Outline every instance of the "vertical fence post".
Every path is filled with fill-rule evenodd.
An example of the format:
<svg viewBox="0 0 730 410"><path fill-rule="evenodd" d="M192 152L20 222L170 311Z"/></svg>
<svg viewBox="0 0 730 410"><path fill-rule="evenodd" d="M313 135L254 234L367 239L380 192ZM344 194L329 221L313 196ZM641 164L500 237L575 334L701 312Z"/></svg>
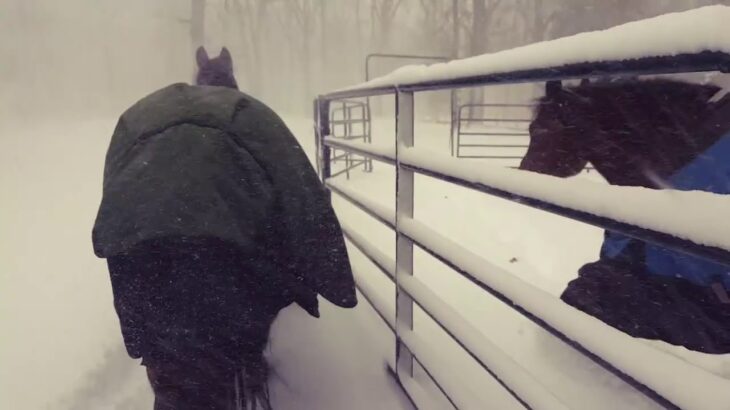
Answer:
<svg viewBox="0 0 730 410"><path fill-rule="evenodd" d="M315 163L317 175L321 177L322 173L321 170L322 166L321 161L321 148L320 125L320 99L316 97L313 101L313 127L315 143Z"/></svg>
<svg viewBox="0 0 730 410"><path fill-rule="evenodd" d="M352 106L345 101L343 101L343 120L344 130L343 130L345 139L349 139L352 135ZM348 152L345 152L345 169L346 177L349 181L350 177L350 165L354 162L353 155Z"/></svg>
<svg viewBox="0 0 730 410"><path fill-rule="evenodd" d="M320 97L315 100L314 115L316 134L315 132L317 155L317 170L323 182L331 175L330 153L331 149L323 143L324 138L330 134L329 113L330 101Z"/></svg>
<svg viewBox="0 0 730 410"><path fill-rule="evenodd" d="M455 132L458 120L456 111L458 110L457 105L458 104L456 90L452 89L450 92L450 126L449 143L450 155L454 157L454 146Z"/></svg>
<svg viewBox="0 0 730 410"><path fill-rule="evenodd" d="M409 295L401 290L399 284L399 278L405 275L413 275L413 242L401 233L399 227L401 218L412 218L414 213L414 175L412 171L405 169L401 166L399 152L402 148L412 147L414 143L414 97L412 92L397 92L396 97L396 239L396 273L395 277L396 289L396 370L399 377L413 377L413 357L410 351L400 342L399 331L413 329L413 302Z"/></svg>
<svg viewBox="0 0 730 410"><path fill-rule="evenodd" d="M363 114L365 119L363 123L363 128L367 144L368 143L372 143L371 132L371 115L369 102L366 102L364 108ZM372 159L368 158L366 165L366 170L370 173L373 169L373 164Z"/></svg>

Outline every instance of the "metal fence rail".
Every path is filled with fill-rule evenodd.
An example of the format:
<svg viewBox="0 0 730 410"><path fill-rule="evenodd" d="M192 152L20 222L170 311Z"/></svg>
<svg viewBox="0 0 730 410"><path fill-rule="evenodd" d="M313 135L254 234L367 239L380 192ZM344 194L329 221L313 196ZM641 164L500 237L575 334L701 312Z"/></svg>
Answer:
<svg viewBox="0 0 730 410"><path fill-rule="evenodd" d="M369 143L371 142L371 116L369 104L361 101L345 99L341 99L334 102L330 112L330 118L329 122L332 128L332 136L344 140L359 140ZM358 156L349 151L345 150L339 155L333 150L332 156L329 160L333 163L344 162L344 167L333 174L333 177L344 173L349 180L350 171L361 166L367 172L372 171L372 162L370 159Z"/></svg>
<svg viewBox="0 0 730 410"><path fill-rule="evenodd" d="M486 117L481 114L477 116L472 115L474 109L505 108L533 108L532 104L473 103L458 105L455 128L456 132L452 134L451 151L454 156L462 158L507 159L521 160L523 155L487 153L462 155L462 148L495 148L499 149L510 148L516 148L527 149L528 145L524 140L520 143L519 137L529 138L527 127L502 132L489 128L473 130L473 124L480 124L491 123L496 124L503 123L528 124L532 120L525 118L506 118ZM490 142L495 137L507 137L516 141L510 144ZM479 143L465 143L461 140L463 136L474 137L479 137Z"/></svg>
<svg viewBox="0 0 730 410"><path fill-rule="evenodd" d="M395 283L397 277L399 288L411 298L449 335L526 408L563 409L567 408L506 354L484 337L476 328L463 318L438 296L420 281L411 275L396 275L396 262L369 244L367 240L347 225L343 225L343 232L346 238L370 260L388 278ZM326 186L389 227L394 228L395 212L373 204L359 194L330 181ZM385 303L381 302L373 289L364 290L360 288L361 292L370 303L381 318L395 331L390 318L392 314L384 307ZM454 388L441 388L440 374L432 376L437 386L446 394L448 399L457 401L464 395L450 395L445 393ZM422 243L414 239L415 235L406 235L410 241L424 247ZM531 380L529 387L518 381ZM499 375L506 374L506 381Z"/></svg>
<svg viewBox="0 0 730 410"><path fill-rule="evenodd" d="M730 381L696 368L671 355L655 350L610 327L594 321L582 313L522 281L445 238L413 218L413 179L416 172L573 219L730 266L730 248L706 246L657 230L596 214L566 205L465 178L464 173L435 168L415 155L413 128L414 122L413 93L417 91L489 84L591 77L609 74L665 73L727 70L730 66L730 55L712 52L702 52L691 55L645 58L622 62L583 63L566 66L414 84L401 87L356 88L319 97L315 105L319 172L328 188L396 232L395 262L378 252L358 233L345 225L345 237L396 284L395 319L372 288L360 286L361 292L394 331L396 338L396 374L407 393L412 382L414 360L418 360L441 390L457 408L467 408L468 398L444 378L444 373L426 345L413 331L413 304L417 304L518 401L527 408L542 409L566 408L554 396L502 352L478 334L443 301L413 276L413 248L418 246L512 308L636 388L665 408L719 408L718 403L730 403ZM396 97L396 130L395 153L353 141L342 141L330 137L329 104L334 99L380 95L393 92ZM333 148L396 165L396 202L392 210L333 180L330 163ZM640 362L641 357L652 357L665 372L695 379L712 391L712 395L693 398L691 402L672 384L656 379L656 370L643 367ZM616 346L608 345L604 340L616 341Z"/></svg>

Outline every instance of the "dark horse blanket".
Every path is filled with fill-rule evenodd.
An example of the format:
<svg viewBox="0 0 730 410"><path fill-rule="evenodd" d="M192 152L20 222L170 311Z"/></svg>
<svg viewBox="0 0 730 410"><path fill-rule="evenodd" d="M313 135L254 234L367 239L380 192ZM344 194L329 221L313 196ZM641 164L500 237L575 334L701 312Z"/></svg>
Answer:
<svg viewBox="0 0 730 410"><path fill-rule="evenodd" d="M136 248L150 241L165 239L185 244L204 238L214 238L235 246L247 259L249 268L263 273L277 283L311 314L318 315L316 295L320 294L339 307L353 307L356 303L355 287L341 231L327 195L299 144L280 118L264 104L234 89L219 87L203 87L175 84L147 96L124 113L116 126L106 158L102 201L93 231L93 243L96 256L107 258L134 252Z"/></svg>

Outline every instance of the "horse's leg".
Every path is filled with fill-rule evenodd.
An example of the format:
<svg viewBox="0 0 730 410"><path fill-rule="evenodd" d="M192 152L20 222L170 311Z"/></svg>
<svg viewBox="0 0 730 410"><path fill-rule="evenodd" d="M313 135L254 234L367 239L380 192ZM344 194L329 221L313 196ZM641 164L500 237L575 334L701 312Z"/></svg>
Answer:
<svg viewBox="0 0 730 410"><path fill-rule="evenodd" d="M230 384L235 375L226 368L212 363L198 363L168 363L152 365L147 364L147 373L155 395L155 410L201 409L212 410L231 410L231 406L235 392L234 387Z"/></svg>

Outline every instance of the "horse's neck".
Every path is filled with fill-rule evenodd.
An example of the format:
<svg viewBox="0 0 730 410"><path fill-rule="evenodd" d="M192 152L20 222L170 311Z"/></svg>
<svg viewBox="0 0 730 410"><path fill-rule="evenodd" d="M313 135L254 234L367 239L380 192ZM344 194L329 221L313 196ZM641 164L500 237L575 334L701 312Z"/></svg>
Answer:
<svg viewBox="0 0 730 410"><path fill-rule="evenodd" d="M610 122L605 124L598 122L582 128L593 130L593 132L586 132L580 137L578 148L582 158L586 159L607 182L612 185L654 187L655 185L646 174L646 168L657 168L651 155L652 143L647 140L647 135L637 130L630 129L622 125L618 126Z"/></svg>
<svg viewBox="0 0 730 410"><path fill-rule="evenodd" d="M602 133L584 146L585 157L611 185L640 186L651 188L664 188L668 180L679 170L690 163L711 146L727 131L729 126L728 119L722 116L707 117L704 122L682 130L678 129L663 133L658 129L650 130L651 134L618 130Z"/></svg>
<svg viewBox="0 0 730 410"><path fill-rule="evenodd" d="M620 166L611 161L599 159L590 161L595 169L610 185L625 186L638 186L650 188L660 188L662 177L632 164L628 166L624 165Z"/></svg>
<svg viewBox="0 0 730 410"><path fill-rule="evenodd" d="M726 94L722 99L714 103L709 113L702 123L703 131L708 135L716 138L727 133L730 129L730 94Z"/></svg>

